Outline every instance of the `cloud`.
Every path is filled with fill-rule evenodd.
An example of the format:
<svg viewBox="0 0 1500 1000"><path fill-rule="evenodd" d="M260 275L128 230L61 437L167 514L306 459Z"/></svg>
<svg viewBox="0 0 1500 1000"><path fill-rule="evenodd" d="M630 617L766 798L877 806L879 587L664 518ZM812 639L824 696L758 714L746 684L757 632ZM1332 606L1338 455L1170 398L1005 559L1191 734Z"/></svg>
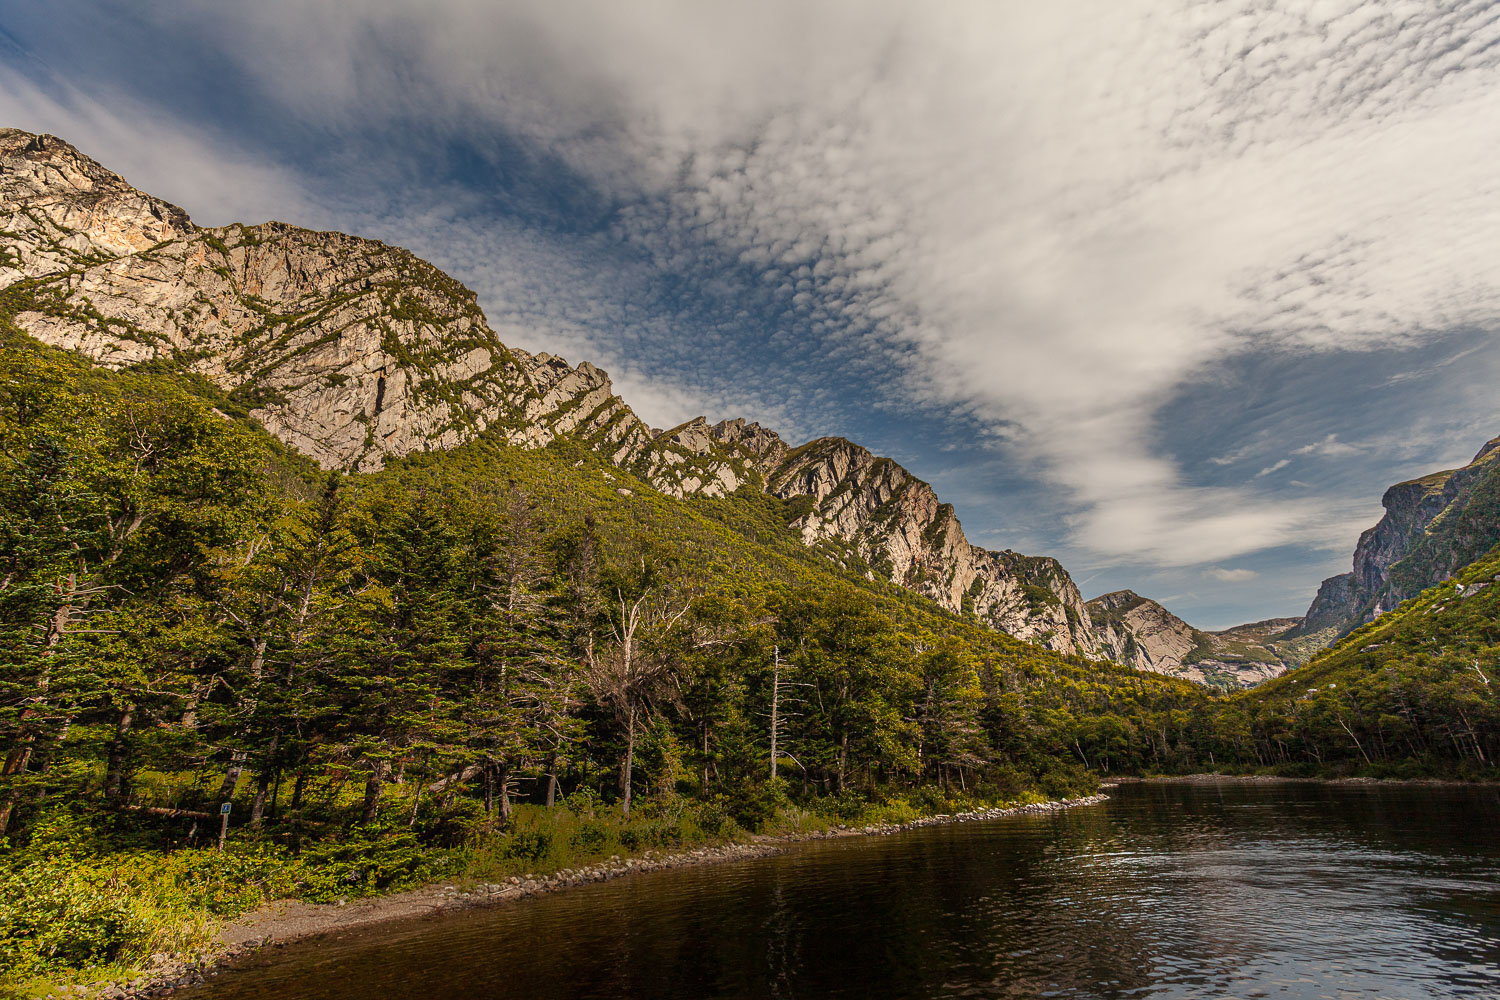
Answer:
<svg viewBox="0 0 1500 1000"><path fill-rule="evenodd" d="M1258 479L1263 478L1280 470L1291 464L1290 459L1283 458L1275 462L1271 465L1265 467L1258 471L1253 478Z"/></svg>
<svg viewBox="0 0 1500 1000"><path fill-rule="evenodd" d="M1500 330L1500 252L1493 215L1500 196L1500 17L1482 0L1392 6L1333 0L1299 8L1174 0L1039 5L859 3L517 2L438 0L418 15L397 1L222 3L144 3L131 15L224 61L255 100L329 144L377 135L382 156L428 157L455 141L514 178L507 198L546 177L591 209L586 225L537 197L497 222L465 231L461 212L423 214L447 192L422 189L408 205L345 213L422 246L481 289L487 309L522 342L601 361L661 424L694 408L743 407L750 415L813 432L874 412L941 413L966 424L1047 485L1074 549L1098 564L1203 565L1278 546L1347 544L1354 514L1325 496L1279 497L1263 480L1290 460L1267 464L1248 484L1203 486L1162 449L1161 406L1188 382L1209 379L1247 353L1326 355L1421 345L1456 329ZM1268 460L1270 441L1222 441L1209 465ZM1355 446L1331 435L1287 454L1337 457Z"/></svg>
<svg viewBox="0 0 1500 1000"><path fill-rule="evenodd" d="M1300 456L1305 455L1315 455L1323 457L1341 457L1354 455L1366 450L1365 446L1339 441L1337 435L1332 433L1320 440L1293 450L1291 454Z"/></svg>
<svg viewBox="0 0 1500 1000"><path fill-rule="evenodd" d="M309 196L297 173L221 138L191 129L147 104L120 97L104 102L54 76L42 82L0 63L0 123L30 131L55 133L87 153L110 150L106 165L143 190L171 202L192 206L197 224L212 226L237 221L255 222L275 218L296 218L303 226L325 224L328 216Z"/></svg>
<svg viewBox="0 0 1500 1000"><path fill-rule="evenodd" d="M1243 582L1257 578L1260 574L1255 571L1243 568L1226 568L1214 567L1205 571L1205 575L1220 582Z"/></svg>

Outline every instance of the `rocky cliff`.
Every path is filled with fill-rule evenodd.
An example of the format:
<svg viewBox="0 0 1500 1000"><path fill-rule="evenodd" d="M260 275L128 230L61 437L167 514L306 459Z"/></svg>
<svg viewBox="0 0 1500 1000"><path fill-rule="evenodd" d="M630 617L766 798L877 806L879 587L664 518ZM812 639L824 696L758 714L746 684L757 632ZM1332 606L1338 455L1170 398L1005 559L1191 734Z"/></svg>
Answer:
<svg viewBox="0 0 1500 1000"><path fill-rule="evenodd" d="M1280 640L1300 619L1275 619L1240 626L1220 632L1207 632L1194 628L1156 602L1126 590L1103 595L1087 602L1087 609L1105 656L1118 662L1219 687L1250 686L1282 673L1299 662L1294 652L1284 649Z"/></svg>
<svg viewBox="0 0 1500 1000"><path fill-rule="evenodd" d="M1324 580L1303 622L1292 634L1327 644L1456 573L1500 543L1500 439L1488 441L1468 465L1392 486L1381 499L1386 513L1376 525L1362 534L1355 549L1352 572Z"/></svg>
<svg viewBox="0 0 1500 1000"><path fill-rule="evenodd" d="M389 457L456 446L485 432L524 447L539 447L566 435L673 496L721 496L747 485L788 500L793 524L809 544L838 538L880 575L1016 636L1068 653L1102 654L1078 589L1056 560L984 550L968 542L951 506L900 466L842 438L824 438L795 448L767 429L737 419L712 426L702 419L655 433L614 393L608 377L597 368L503 345L489 327L473 293L427 262L380 242L277 223L201 228L177 207L145 194L58 138L0 129L0 308L14 324L44 342L80 352L112 368L165 359L211 380L275 435L328 468L372 471Z"/></svg>

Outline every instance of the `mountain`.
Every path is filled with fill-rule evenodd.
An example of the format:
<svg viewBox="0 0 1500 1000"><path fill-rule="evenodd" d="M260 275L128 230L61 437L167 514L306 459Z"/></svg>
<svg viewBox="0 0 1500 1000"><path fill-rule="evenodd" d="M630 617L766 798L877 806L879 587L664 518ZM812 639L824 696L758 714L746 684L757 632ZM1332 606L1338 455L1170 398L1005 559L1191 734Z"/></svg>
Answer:
<svg viewBox="0 0 1500 1000"><path fill-rule="evenodd" d="M1105 656L1117 662L1217 687L1232 688L1250 686L1283 673L1300 662L1291 650L1285 650L1278 640L1300 623L1300 619L1284 618L1253 623L1218 632L1207 632L1194 628L1156 602L1125 589L1089 600L1086 605L1091 621L1102 642Z"/></svg>
<svg viewBox="0 0 1500 1000"><path fill-rule="evenodd" d="M1324 646L1450 577L1500 543L1500 440L1500 436L1484 444L1470 463L1460 469L1438 472L1390 487L1381 500L1386 513L1376 525L1362 534L1355 549L1352 572L1324 580L1302 623L1291 634Z"/></svg>
<svg viewBox="0 0 1500 1000"><path fill-rule="evenodd" d="M312 231L280 223L198 228L181 209L144 193L56 137L0 129L0 307L17 327L47 344L78 351L110 369L168 361L206 378L279 439L326 467L371 472L393 457L458 446L485 433L533 449L569 437L673 497L720 497L746 486L798 501L792 522L808 545L828 544L830 558L922 593L946 609L1063 653L1096 656L1103 653L1076 585L1055 559L984 550L968 542L952 508L906 469L842 438L824 438L793 448L769 430L737 420L711 426L701 418L667 431L652 431L615 392L602 370L503 344L489 327L472 291L405 250L345 234Z"/></svg>
<svg viewBox="0 0 1500 1000"><path fill-rule="evenodd" d="M1500 680L1500 548L1499 544L1457 572L1346 635L1299 670L1255 688L1226 704L1224 731L1231 741L1217 750L1224 760L1237 753L1247 764L1313 763L1322 774L1330 768L1358 768L1385 777L1457 776L1492 779L1500 750L1500 703L1495 686Z"/></svg>

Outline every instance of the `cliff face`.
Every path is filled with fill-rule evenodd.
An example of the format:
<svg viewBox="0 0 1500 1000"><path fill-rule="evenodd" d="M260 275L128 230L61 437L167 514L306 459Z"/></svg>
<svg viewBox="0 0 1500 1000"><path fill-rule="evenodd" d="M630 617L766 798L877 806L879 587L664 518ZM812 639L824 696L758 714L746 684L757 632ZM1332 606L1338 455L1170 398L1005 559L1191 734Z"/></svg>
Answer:
<svg viewBox="0 0 1500 1000"><path fill-rule="evenodd" d="M1219 632L1206 632L1192 627L1158 603L1127 590L1103 595L1087 602L1087 608L1106 657L1125 664L1218 687L1244 687L1278 675L1301 661L1279 641L1300 619L1276 619L1239 626Z"/></svg>
<svg viewBox="0 0 1500 1000"><path fill-rule="evenodd" d="M879 575L928 597L952 612L971 613L994 628L1065 653L1098 657L1102 650L1090 627L1081 594L1057 560L982 549L969 543L951 505L942 503L932 487L897 464L843 438L822 438L793 449L772 431L741 419L710 426L700 417L655 438L657 449L640 460L653 465L653 483L679 495L701 491L700 483L719 483L731 490L741 483L756 483L769 494L794 502L792 526L809 546L834 539L846 544Z"/></svg>
<svg viewBox="0 0 1500 1000"><path fill-rule="evenodd" d="M597 368L503 345L488 326L472 292L409 252L379 242L280 224L200 228L181 210L137 190L60 139L0 129L0 308L27 334L116 368L164 358L215 382L274 434L329 469L374 470L390 456L454 447L486 432L527 448L570 436L673 496L723 496L747 484L793 502L794 525L809 545L837 538L888 579L1017 636L1069 654L1099 655L1102 651L1077 588L1056 560L983 550L968 543L951 507L902 467L844 439L826 438L793 449L768 429L736 420L710 427L703 419L655 433L613 392L608 376Z"/></svg>
<svg viewBox="0 0 1500 1000"><path fill-rule="evenodd" d="M540 445L562 434L596 436L602 450L634 455L650 441L647 429L612 392L608 378L596 368L506 348L489 329L471 291L404 250L346 235L314 232L278 223L205 229L194 226L180 209L142 194L61 140L0 130L0 225L5 231L0 277L15 324L44 342L81 352L112 368L168 357L217 383L279 437L329 468L374 469L388 456L455 446L491 426L517 444Z"/></svg>
<svg viewBox="0 0 1500 1000"><path fill-rule="evenodd" d="M900 466L842 438L822 438L787 453L767 476L767 490L785 499L808 497L812 505L794 524L809 544L828 537L848 541L876 571L953 611L968 612L1004 632L1068 653L1097 657L1102 651L1089 625L1081 594L1056 559L985 550L969 543L951 505L941 502L933 489Z"/></svg>
<svg viewBox="0 0 1500 1000"><path fill-rule="evenodd" d="M1295 635L1316 638L1324 645L1412 598L1482 556L1500 540L1500 437L1487 442L1468 465L1392 486L1381 499L1386 512L1379 523L1361 535L1354 554L1352 572L1325 580Z"/></svg>

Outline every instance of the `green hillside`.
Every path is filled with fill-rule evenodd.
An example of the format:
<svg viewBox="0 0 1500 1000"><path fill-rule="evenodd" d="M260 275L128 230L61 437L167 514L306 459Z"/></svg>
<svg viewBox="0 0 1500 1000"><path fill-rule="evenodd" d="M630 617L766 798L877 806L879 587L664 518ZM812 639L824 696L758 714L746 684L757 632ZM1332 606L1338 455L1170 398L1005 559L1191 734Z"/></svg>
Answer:
<svg viewBox="0 0 1500 1000"><path fill-rule="evenodd" d="M1500 744L1500 549L1499 545L1446 582L1430 588L1393 611L1360 628L1298 670L1268 682L1228 703L1221 715L1221 730L1230 744L1220 752L1261 764L1296 763L1325 773L1331 769L1355 769L1380 776L1492 775Z"/></svg>

